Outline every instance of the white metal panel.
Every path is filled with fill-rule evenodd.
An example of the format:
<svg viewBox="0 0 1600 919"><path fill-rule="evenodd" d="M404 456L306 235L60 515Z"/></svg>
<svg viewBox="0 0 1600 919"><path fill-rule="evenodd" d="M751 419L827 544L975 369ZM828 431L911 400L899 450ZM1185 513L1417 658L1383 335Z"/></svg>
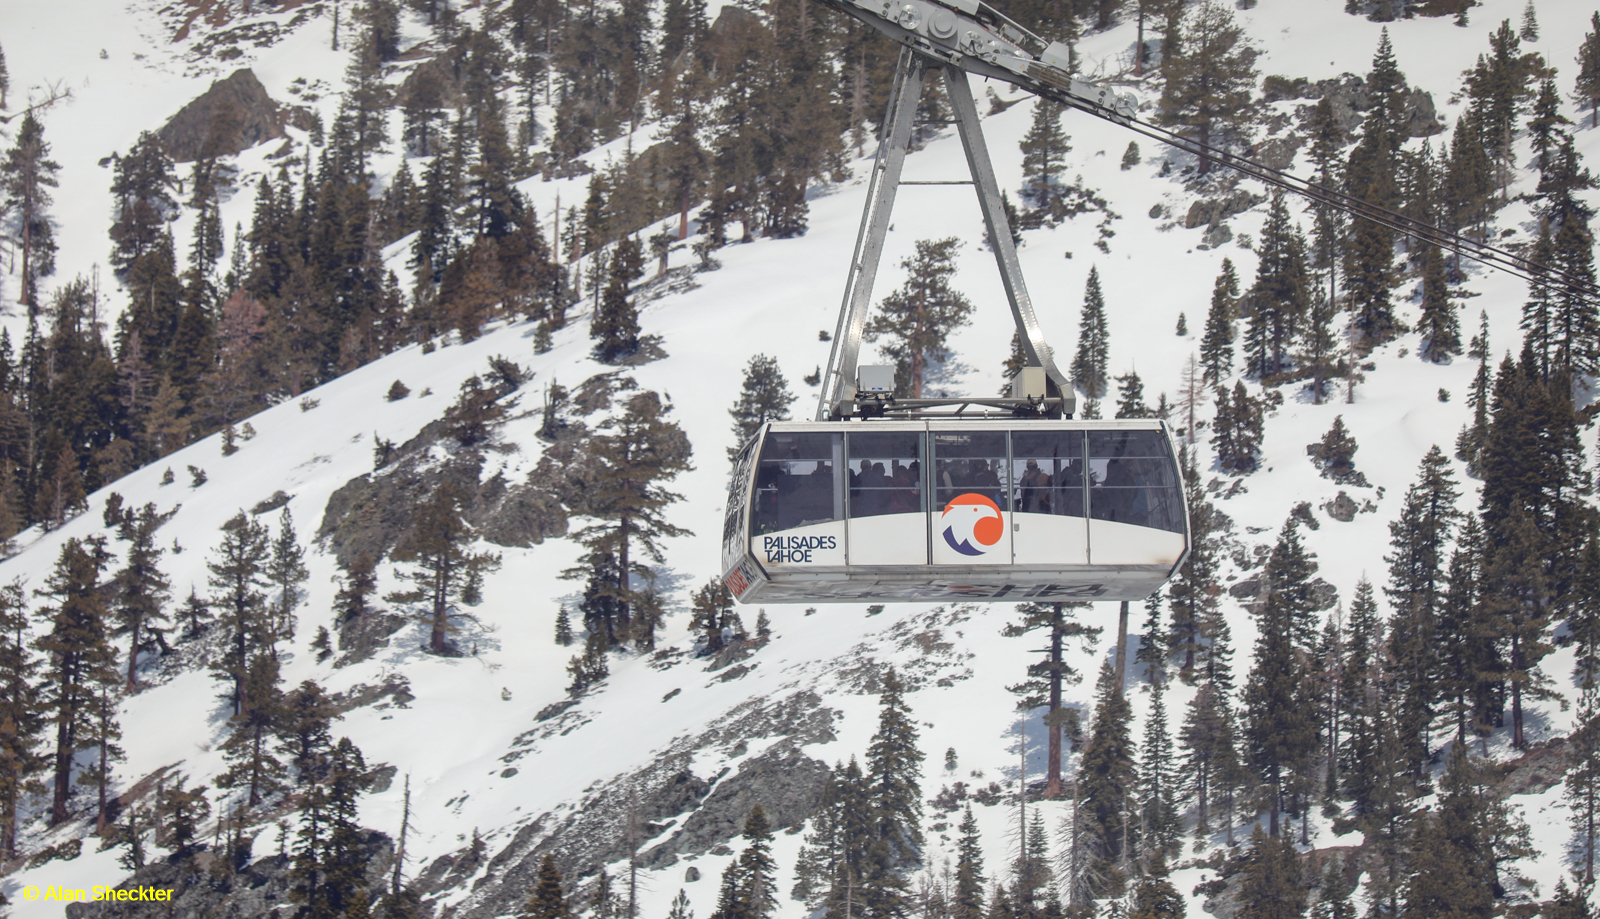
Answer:
<svg viewBox="0 0 1600 919"><path fill-rule="evenodd" d="M846 562L844 521L832 521L751 537L750 552L766 569L775 570L793 567L828 566L843 566Z"/></svg>
<svg viewBox="0 0 1600 919"><path fill-rule="evenodd" d="M1083 565L1089 562L1089 537L1088 522L1085 518L1064 515L1029 513L1011 514L1013 558L1017 565Z"/></svg>
<svg viewBox="0 0 1600 919"><path fill-rule="evenodd" d="M1185 534L1102 520L1091 520L1089 524L1090 544L1090 560L1093 565L1150 565L1175 566L1185 549Z"/></svg>
<svg viewBox="0 0 1600 919"><path fill-rule="evenodd" d="M927 565L927 515L921 512L882 515L850 519L848 523L848 553L850 565Z"/></svg>

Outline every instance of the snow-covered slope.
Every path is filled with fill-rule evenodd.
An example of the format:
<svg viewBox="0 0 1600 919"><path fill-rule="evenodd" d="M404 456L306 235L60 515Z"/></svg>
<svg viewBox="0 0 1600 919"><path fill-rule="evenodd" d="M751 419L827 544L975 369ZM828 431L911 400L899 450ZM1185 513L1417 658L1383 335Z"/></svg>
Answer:
<svg viewBox="0 0 1600 919"><path fill-rule="evenodd" d="M1019 681L1033 642L998 637L1009 606L937 611L906 605L866 618L861 607L769 608L776 636L739 679L722 680L682 654L688 646L687 593L716 572L729 417L745 361L757 351L774 355L802 397L796 414L809 414L815 393L798 381L828 357L817 331L832 329L864 193L865 162L851 181L814 192L806 236L720 249L721 270L693 276L699 287L651 302L640 321L670 356L628 371L641 386L667 393L695 449L697 467L672 485L688 499L672 509L673 522L696 534L668 541L664 580L674 585L661 660L620 658L605 684L562 715L562 732L542 731L538 713L565 697L567 650L550 641L557 607L578 586L558 576L579 554L570 540L507 550L461 640L477 653L450 659L421 654L422 625L410 626L375 658L343 669L319 663L307 644L333 602L333 556L313 546L310 589L284 683L316 678L332 693L405 680L411 702L352 710L334 729L412 782L411 875L481 832L494 852L539 814L573 812L597 788L704 734L740 704L814 691L835 714L829 739L806 744L804 753L830 763L864 751L877 706L856 672L864 658L921 674L910 700L923 722L924 794L951 780L1016 786L1021 729L1029 774L1042 772L1043 733L1036 717L1019 723L1005 685ZM472 343L402 350L316 390L250 419L258 435L226 458L212 436L91 496L90 510L52 533L26 532L0 575L40 584L66 540L103 531L100 511L109 491L175 515L159 532L176 596L205 587L205 561L224 521L282 489L302 535L315 530L331 492L372 468L372 437L404 442L445 409L462 381L501 354L531 370L521 408L553 380L571 386L606 368L590 360L582 316L535 356L530 325L500 324ZM53 211L61 247L55 284L92 271L107 258L111 169L98 165L233 68L250 65L278 100L297 77L339 88L345 57L328 49L327 20L312 5L274 14L286 27L281 40L225 63L189 57L195 35L173 42L169 23L151 2L88 1L71 4L9 3L3 37L16 100L31 86L58 82L73 94L43 116L62 173ZM1098 213L1027 234L1020 256L1048 340L1070 354L1088 270L1098 268L1110 312L1111 372L1138 369L1149 397L1177 394L1180 365L1196 350L1213 279L1227 256L1248 284L1256 262L1243 239L1260 233L1261 209L1232 219L1235 241L1213 249L1151 208L1182 215L1193 197L1175 179L1156 175L1170 152L1142 142L1143 163L1119 169L1130 134L1085 116L1069 115L1070 171L1106 198L1117 215L1106 252L1096 248ZM1304 534L1326 578L1345 599L1360 576L1382 581L1389 522L1429 446L1449 448L1464 420L1472 363L1425 364L1411 335L1378 349L1353 404L1316 404L1294 389L1268 422L1262 469L1221 505L1247 546L1268 545L1294 503L1322 504L1344 488L1376 509ZM962 236L958 287L980 306L977 320L953 339L959 362L941 385L954 391L995 392L1011 332L975 205L965 187L918 186L901 192L879 292L899 283L898 263L921 237ZM127 760L116 768L121 787L168 765L203 783L220 771L225 712L208 675L188 671L127 699L121 712ZM1260 73L1322 78L1367 71L1380 26L1343 13L1341 0L1268 0L1237 14L1261 48ZM1522 0L1486 0L1465 29L1441 19L1389 23L1398 63L1452 124L1462 105L1449 97L1501 19L1521 16ZM59 915L58 905L23 901L23 886L113 884L123 876L113 850L13 873L0 884L18 917ZM1518 799L1541 853L1517 866L1548 894L1565 867L1565 812L1558 790ZM1474 271L1462 326L1486 309L1496 354L1515 345L1523 284L1508 277ZM1320 479L1303 452L1341 414L1362 448L1355 461L1374 487L1354 490ZM723 856L701 856L701 881L686 884L682 863L647 873L643 914L660 916L682 886L700 917L712 912ZM1568 73L1590 11L1570 1L1539 10L1544 37L1530 46ZM1030 106L1021 104L984 122L1003 186L1017 189ZM543 449L531 414L508 422L498 436L516 449L490 458L512 479L529 472ZM947 133L908 159L907 179L964 176L960 142ZM224 206L224 226L248 220L254 176L271 167L262 147L239 156L241 193ZM706 780L762 752L760 743L698 750L689 769ZM401 781L362 801L362 822L392 834L400 828ZM582 199L582 179L520 185L542 215ZM1080 53L1111 68L1133 42L1132 25L1085 38ZM979 807L993 874L1005 861L1009 808ZM1092 678L1114 635L1114 606L1102 604L1086 617L1111 628L1097 649L1074 653L1072 665ZM1553 702L1535 704L1535 740L1566 733L1572 717ZM1227 599L1236 648L1249 649L1254 633L1248 614ZM1527 240L1526 207L1514 203L1501 217L1512 242ZM46 833L36 823L26 839L31 850L82 832L81 824ZM776 856L787 876L800 838L780 835ZM1600 154L1600 132L1580 129L1577 145L1591 162ZM905 636L937 628L951 648L930 650ZM1565 683L1571 652L1549 657L1545 671ZM952 851L945 836L930 833L930 866ZM1174 878L1185 895L1206 873L1191 867ZM621 155L626 138L588 155L595 164ZM1190 692L1179 686L1166 703L1176 722ZM383 395L399 379L413 395L392 404ZM946 775L940 753L954 746L961 768ZM1314 823L1315 845L1332 844L1331 829ZM205 469L209 481L191 488L188 465ZM471 905L464 886L441 901ZM795 919L803 908L783 899L780 914ZM1073 690L1073 704L1087 704L1087 684ZM379 588L398 586L386 563ZM177 222L180 248L193 216ZM269 830L256 852L277 849ZM16 295L7 274L0 303ZM1173 334L1180 313L1192 334Z"/></svg>

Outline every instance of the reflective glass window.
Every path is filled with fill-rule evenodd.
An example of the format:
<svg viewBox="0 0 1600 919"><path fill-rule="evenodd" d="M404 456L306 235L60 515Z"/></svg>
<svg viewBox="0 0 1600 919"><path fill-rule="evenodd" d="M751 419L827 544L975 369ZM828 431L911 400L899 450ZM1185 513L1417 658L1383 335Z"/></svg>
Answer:
<svg viewBox="0 0 1600 919"><path fill-rule="evenodd" d="M1091 431L1088 437L1090 489L1089 507L1092 518L1177 532L1184 530L1182 498L1177 469L1164 431L1116 431Z"/></svg>
<svg viewBox="0 0 1600 919"><path fill-rule="evenodd" d="M1079 431L1018 431L1012 433L1012 469L1017 512L1040 513L1079 517L1084 516L1084 455L1083 434Z"/></svg>
<svg viewBox="0 0 1600 919"><path fill-rule="evenodd" d="M1007 465L1007 438L1005 432L933 432L934 480L934 510L941 510L953 499L964 494L977 494L992 500L1001 511L1010 511L1010 475Z"/></svg>
<svg viewBox="0 0 1600 919"><path fill-rule="evenodd" d="M848 436L850 516L856 518L889 514L921 512L926 509L922 488L922 457L923 435L918 432L851 432Z"/></svg>
<svg viewBox="0 0 1600 919"><path fill-rule="evenodd" d="M758 464L753 498L752 533L757 535L842 519L844 515L842 480L835 474L842 455L842 435L835 433L811 433L783 432L768 434Z"/></svg>

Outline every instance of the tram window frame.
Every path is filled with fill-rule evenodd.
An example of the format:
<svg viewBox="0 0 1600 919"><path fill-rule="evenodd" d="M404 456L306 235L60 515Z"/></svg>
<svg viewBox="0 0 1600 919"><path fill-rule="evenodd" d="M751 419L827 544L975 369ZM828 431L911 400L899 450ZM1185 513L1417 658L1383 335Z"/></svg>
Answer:
<svg viewBox="0 0 1600 919"><path fill-rule="evenodd" d="M802 527L842 521L845 517L845 503L840 485L839 462L843 455L842 432L788 432L778 433L769 433L762 444L749 494L751 507L750 530L752 537ZM793 453L809 441L819 441L827 447L825 456L814 446L802 451L808 455L795 457ZM825 510L828 516L793 516L807 510ZM811 470L795 472L788 468L795 463L813 464ZM818 474L824 463L831 467L831 473L823 477ZM770 485L762 481L768 472L773 473ZM825 482L800 481L825 477ZM817 486L826 486L818 495ZM791 485L786 491L783 487L786 481ZM772 501L763 500L769 493Z"/></svg>
<svg viewBox="0 0 1600 919"><path fill-rule="evenodd" d="M1176 479L1177 471L1166 435L1160 430L1133 429L1088 430L1085 440L1087 474L1086 501L1090 519L1179 533L1186 530L1181 487ZM1128 477L1126 482L1111 483L1114 471ZM1096 476L1096 463L1104 463L1104 478Z"/></svg>
<svg viewBox="0 0 1600 919"><path fill-rule="evenodd" d="M1087 432L1079 429L1056 430L1023 430L1011 429L1010 433L1010 451L1013 482L1014 507L1021 513L1036 513L1079 519L1089 518L1088 489ZM1049 472L1048 499L1050 511L1025 510L1027 502L1022 493L1022 477L1015 469L1017 462L1043 458L1058 459L1070 465L1068 469ZM1048 438L1070 444L1076 440L1076 449L1059 453L1053 448L1048 456L1028 442L1035 439L1042 441ZM1069 471L1072 462L1078 463L1078 485L1073 489L1058 483L1057 476ZM1068 492L1077 490L1076 513L1069 509Z"/></svg>
<svg viewBox="0 0 1600 919"><path fill-rule="evenodd" d="M844 489L846 497L846 519L860 519L898 514L927 513L929 504L926 471L928 460L928 444L925 430L898 430L892 431L849 432L845 438ZM909 486L859 485L857 461L868 461L880 466L876 460L880 456L894 464L908 457L889 451L872 450L867 456L857 456L857 444L869 438L874 440L882 438L906 438L915 443L915 454L906 466L893 465L882 472L886 481L893 481L891 469L904 469L908 471L911 481ZM915 507L887 506L879 510L878 499L891 500L906 496L899 493L908 487L915 496ZM867 488L880 493L869 496L862 492ZM894 495L880 494L894 490Z"/></svg>
<svg viewBox="0 0 1600 919"><path fill-rule="evenodd" d="M994 501L1001 511L1008 513L1013 509L1012 493L1014 488L1011 466L1011 430L948 430L931 429L929 433L929 451L932 474L931 480L932 510L937 513L952 499L966 493L979 494ZM987 474L997 479L992 485L983 483L942 485L945 472L950 471L944 464L962 462L970 465L973 461L983 461L986 465L976 473L965 473L975 476ZM974 456L963 450L951 450L955 454L946 460L940 447L941 438L963 438L969 441L979 438L993 438L998 440L999 456L991 449ZM991 465L997 461L1000 467L998 471Z"/></svg>

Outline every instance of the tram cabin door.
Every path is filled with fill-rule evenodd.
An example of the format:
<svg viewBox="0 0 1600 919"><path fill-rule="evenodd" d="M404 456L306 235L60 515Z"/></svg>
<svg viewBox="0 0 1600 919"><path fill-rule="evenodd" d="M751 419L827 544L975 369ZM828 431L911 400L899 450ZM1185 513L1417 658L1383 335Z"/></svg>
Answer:
<svg viewBox="0 0 1600 919"><path fill-rule="evenodd" d="M927 562L926 502L922 481L924 439L921 430L859 432L852 430L848 436L848 485L849 497L848 546L850 565L926 566Z"/></svg>
<svg viewBox="0 0 1600 919"><path fill-rule="evenodd" d="M1008 439L1006 431L981 430L931 431L933 461L932 478L933 504L930 510L930 540L933 565L1009 565L1012 561L1012 478L1008 460Z"/></svg>
<svg viewBox="0 0 1600 919"><path fill-rule="evenodd" d="M1011 520L1015 564L1029 566L1085 565L1089 563L1089 522L1086 510L1086 474L1083 431L1075 430L1013 430L1011 437L1011 467L1016 508Z"/></svg>

